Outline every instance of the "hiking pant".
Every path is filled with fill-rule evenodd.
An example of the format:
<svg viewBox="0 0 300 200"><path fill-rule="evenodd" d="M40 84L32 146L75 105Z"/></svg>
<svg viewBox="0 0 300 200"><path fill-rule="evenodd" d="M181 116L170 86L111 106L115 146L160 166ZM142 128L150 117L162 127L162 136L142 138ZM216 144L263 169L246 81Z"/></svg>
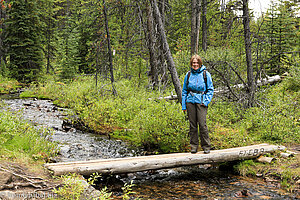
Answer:
<svg viewBox="0 0 300 200"><path fill-rule="evenodd" d="M206 106L195 103L196 104L191 103L187 103L187 111L188 117L190 124L190 130L189 134L190 138L190 144L193 145L199 145L198 125L199 125L200 138L201 142L201 146L203 150L212 148L211 147L211 145L208 130L206 123L207 108Z"/></svg>

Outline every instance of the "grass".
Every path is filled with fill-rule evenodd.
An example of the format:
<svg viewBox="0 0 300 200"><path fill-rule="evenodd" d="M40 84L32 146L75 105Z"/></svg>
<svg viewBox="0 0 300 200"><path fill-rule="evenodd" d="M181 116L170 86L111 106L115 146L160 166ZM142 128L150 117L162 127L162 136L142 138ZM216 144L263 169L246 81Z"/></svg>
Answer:
<svg viewBox="0 0 300 200"><path fill-rule="evenodd" d="M162 95L155 91L148 91L142 87L137 87L133 81L124 80L116 83L115 87L118 92L116 96L111 95L111 88L109 84L104 82L96 88L93 80L86 78L81 78L69 84L63 84L51 81L41 87L33 87L22 94L23 97L33 96L37 97L41 96L51 99L60 106L72 108L84 124L95 132L101 134L105 134L109 133L112 137L125 140L134 145L142 147L148 151L162 153L188 151L188 122L185 115L181 110L181 106L175 102L160 100L147 100L150 98L154 99ZM235 103L221 101L214 99L209 108L207 121L213 145L216 149L220 149L254 144L265 142L275 144L288 145L300 143L299 131L299 118L300 114L297 108L299 99L299 92L285 90L285 82L275 87L269 87L261 94L257 94L260 101L263 106L245 109Z"/></svg>
<svg viewBox="0 0 300 200"><path fill-rule="evenodd" d="M299 167L300 159L299 155L293 156L295 157L283 158L279 154L274 153L276 154L270 155L277 159L270 164L260 163L253 160L246 160L241 162L235 166L235 170L241 175L245 176L256 177L257 175L262 176L265 180L271 179L279 184L282 188L291 193L293 193L299 190L299 184L297 187L297 182L300 178L300 165Z"/></svg>
<svg viewBox="0 0 300 200"><path fill-rule="evenodd" d="M17 89L23 87L23 84L22 84L17 81L13 79L6 78L4 77L0 74L0 94L8 94L8 93L16 91Z"/></svg>
<svg viewBox="0 0 300 200"><path fill-rule="evenodd" d="M56 144L45 139L46 135L48 135L50 131L42 130L38 130L32 125L24 121L17 116L11 113L10 111L3 109L3 106L0 101L0 110L1 108L0 117L0 166L15 166L25 172L29 174L34 174L47 179L50 177L45 173L43 166L44 163L49 161L51 158L56 156L58 148Z"/></svg>
<svg viewBox="0 0 300 200"><path fill-rule="evenodd" d="M55 144L51 142L46 140L45 137L49 134L49 130L38 130L32 125L20 119L18 116L14 115L8 111L2 109L0 116L0 150L2 157L16 158L23 158L25 157L32 161L37 160L42 160L47 161L50 157L55 156L57 150Z"/></svg>

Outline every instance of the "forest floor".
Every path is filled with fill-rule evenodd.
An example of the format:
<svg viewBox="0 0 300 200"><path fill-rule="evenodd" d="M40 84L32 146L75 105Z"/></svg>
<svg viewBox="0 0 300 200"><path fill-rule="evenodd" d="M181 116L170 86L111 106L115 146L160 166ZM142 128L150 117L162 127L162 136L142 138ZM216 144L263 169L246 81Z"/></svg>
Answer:
<svg viewBox="0 0 300 200"><path fill-rule="evenodd" d="M39 166L26 166L23 164L15 162L11 162L0 160L0 200L6 200L29 199L54 199L58 196L53 191L54 188L57 188L63 184L61 182L53 178L49 172Z"/></svg>

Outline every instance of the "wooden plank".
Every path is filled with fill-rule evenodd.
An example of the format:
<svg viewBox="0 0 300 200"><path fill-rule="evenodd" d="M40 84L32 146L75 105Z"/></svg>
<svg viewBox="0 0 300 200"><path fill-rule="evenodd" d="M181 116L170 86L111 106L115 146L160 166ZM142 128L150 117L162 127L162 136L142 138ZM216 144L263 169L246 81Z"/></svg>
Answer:
<svg viewBox="0 0 300 200"><path fill-rule="evenodd" d="M118 174L160 169L177 167L190 165L214 163L255 158L266 153L271 153L277 150L285 150L284 146L271 145L263 143L263 144L219 150L214 150L209 154L204 154L202 151L195 154L187 153L179 153L144 156L109 159L102 159L85 161L81 161L57 163L51 163L45 164L45 167L54 173L54 175L61 175L71 173L77 173L83 175L90 175L96 172L103 174Z"/></svg>

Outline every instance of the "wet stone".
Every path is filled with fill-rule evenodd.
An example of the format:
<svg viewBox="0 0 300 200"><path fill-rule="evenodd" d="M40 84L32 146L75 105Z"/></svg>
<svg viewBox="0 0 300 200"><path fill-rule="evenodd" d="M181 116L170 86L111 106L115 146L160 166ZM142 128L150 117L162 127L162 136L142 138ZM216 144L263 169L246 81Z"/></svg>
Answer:
<svg viewBox="0 0 300 200"><path fill-rule="evenodd" d="M139 152L130 148L122 141L111 140L102 136L98 136L80 131L71 125L70 122L63 120L67 116L66 113L67 109L63 108L58 108L48 100L14 99L5 99L4 101L12 112L17 113L21 110L22 118L34 124L37 128L41 128L51 129L53 134L48 136L50 140L59 142L60 153L61 155L59 159L61 161L70 161L89 160L105 158L115 158L133 156L139 155Z"/></svg>

